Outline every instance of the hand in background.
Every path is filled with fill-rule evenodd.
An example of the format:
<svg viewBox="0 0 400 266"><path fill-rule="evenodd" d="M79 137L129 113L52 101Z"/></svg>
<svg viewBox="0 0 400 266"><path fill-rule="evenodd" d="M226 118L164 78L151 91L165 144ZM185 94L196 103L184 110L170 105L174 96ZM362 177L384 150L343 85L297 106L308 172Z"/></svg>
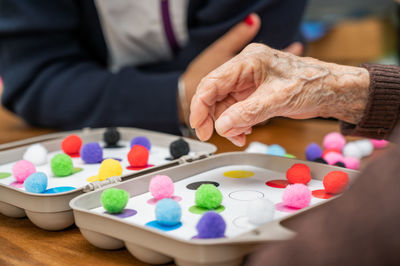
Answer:
<svg viewBox="0 0 400 266"><path fill-rule="evenodd" d="M344 66L327 63L311 58L298 57L289 53L272 49L265 45L259 44L250 44L238 55L203 78L192 100L190 122L200 140L204 141L210 138L213 132L214 122L217 133L227 138L236 145L243 146L246 141L245 135L251 132L252 126L273 117L280 116L302 119L320 116L325 117L334 117L352 123L357 123L361 117L368 98L369 74L367 70L363 68Z"/></svg>
<svg viewBox="0 0 400 266"><path fill-rule="evenodd" d="M201 79L213 70L238 54L246 45L250 43L259 31L261 25L260 18L254 13L249 15L246 19L235 26L213 43L195 58L189 65L181 78L184 84L186 93L187 107L189 105L199 83ZM181 118L181 122L185 121L182 113Z"/></svg>

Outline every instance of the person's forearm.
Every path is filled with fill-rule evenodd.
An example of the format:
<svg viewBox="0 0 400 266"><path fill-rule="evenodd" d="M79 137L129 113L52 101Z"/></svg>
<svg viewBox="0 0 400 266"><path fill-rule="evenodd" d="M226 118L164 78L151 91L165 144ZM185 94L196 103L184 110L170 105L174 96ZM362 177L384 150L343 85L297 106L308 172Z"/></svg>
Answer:
<svg viewBox="0 0 400 266"><path fill-rule="evenodd" d="M363 68L357 67L346 66L328 63L330 74L325 81L332 89L333 94L332 101L326 101L326 108L327 114L324 116L334 117L338 119L349 123L356 124L360 121L364 113L367 104L369 91L368 91L370 80L369 74L367 70Z"/></svg>

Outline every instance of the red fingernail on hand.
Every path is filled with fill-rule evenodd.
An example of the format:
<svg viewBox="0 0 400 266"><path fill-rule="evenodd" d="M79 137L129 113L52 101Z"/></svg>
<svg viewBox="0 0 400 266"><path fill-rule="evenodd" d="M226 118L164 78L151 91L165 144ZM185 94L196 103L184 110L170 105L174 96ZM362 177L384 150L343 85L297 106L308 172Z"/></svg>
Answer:
<svg viewBox="0 0 400 266"><path fill-rule="evenodd" d="M251 15L248 15L244 20L244 21L248 26L252 26L253 25L253 21L251 17Z"/></svg>

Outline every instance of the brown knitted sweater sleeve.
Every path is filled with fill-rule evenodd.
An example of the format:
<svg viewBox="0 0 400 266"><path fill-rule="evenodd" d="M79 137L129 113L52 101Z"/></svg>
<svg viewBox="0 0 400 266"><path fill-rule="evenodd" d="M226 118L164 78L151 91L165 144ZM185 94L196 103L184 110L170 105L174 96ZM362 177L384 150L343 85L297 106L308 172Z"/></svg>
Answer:
<svg viewBox="0 0 400 266"><path fill-rule="evenodd" d="M370 80L369 97L365 112L360 122L357 125L341 122L341 132L346 135L360 136L378 139L386 139L390 136L400 117L400 67L391 65L367 64L361 65L368 70L370 75Z"/></svg>

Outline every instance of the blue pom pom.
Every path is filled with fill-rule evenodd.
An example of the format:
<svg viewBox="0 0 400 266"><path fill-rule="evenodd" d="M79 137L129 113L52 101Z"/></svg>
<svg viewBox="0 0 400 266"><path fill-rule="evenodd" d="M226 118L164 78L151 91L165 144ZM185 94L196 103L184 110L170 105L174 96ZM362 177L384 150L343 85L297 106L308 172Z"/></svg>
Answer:
<svg viewBox="0 0 400 266"><path fill-rule="evenodd" d="M316 160L317 158L321 158L323 152L321 148L318 144L314 143L310 143L306 148L305 152L307 160L312 161Z"/></svg>
<svg viewBox="0 0 400 266"><path fill-rule="evenodd" d="M202 239L213 238L218 238L225 237L225 234L226 224L222 216L215 212L209 211L211 212L206 212L200 219L196 227L198 233L197 237Z"/></svg>
<svg viewBox="0 0 400 266"><path fill-rule="evenodd" d="M26 191L28 192L37 193L42 193L46 190L48 181L47 178L46 174L42 172L38 172L31 174L24 182L24 186Z"/></svg>
<svg viewBox="0 0 400 266"><path fill-rule="evenodd" d="M175 201L167 198L168 199L163 199L157 202L155 210L156 218L157 222L163 225L168 226L173 226L179 223L181 218L181 208L179 204Z"/></svg>
<svg viewBox="0 0 400 266"><path fill-rule="evenodd" d="M89 164L93 164L102 162L103 158L103 152L102 148L99 143L95 142L90 142L92 143L88 143L83 146L80 152L81 159L86 163Z"/></svg>
<svg viewBox="0 0 400 266"><path fill-rule="evenodd" d="M286 152L286 150L284 148L277 144L273 144L268 147L267 154L271 155L280 156L285 156Z"/></svg>
<svg viewBox="0 0 400 266"><path fill-rule="evenodd" d="M147 137L143 136L139 136L134 138L133 138L130 143L130 145L131 149L134 145L140 145L144 147L149 151L150 151L151 147L151 143L149 139Z"/></svg>

